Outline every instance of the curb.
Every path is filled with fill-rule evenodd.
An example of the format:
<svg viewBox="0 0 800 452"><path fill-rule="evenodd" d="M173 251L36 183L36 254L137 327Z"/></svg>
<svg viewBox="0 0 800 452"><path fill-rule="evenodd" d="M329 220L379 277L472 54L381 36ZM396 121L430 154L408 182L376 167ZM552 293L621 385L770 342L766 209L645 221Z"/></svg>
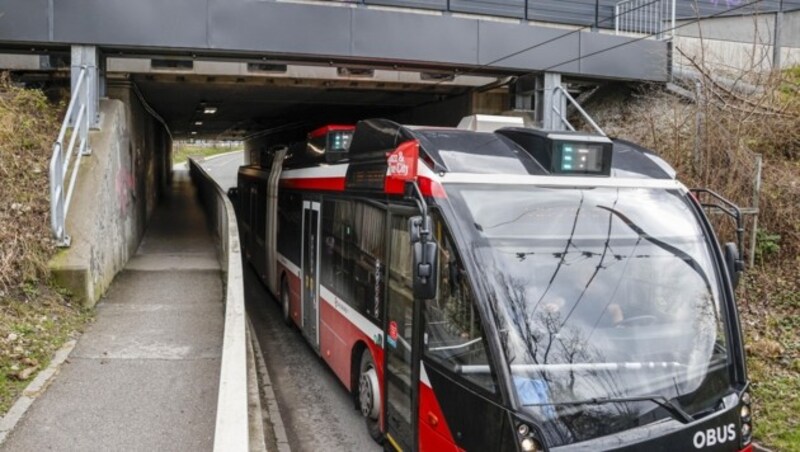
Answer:
<svg viewBox="0 0 800 452"><path fill-rule="evenodd" d="M34 380L23 390L22 394L7 413L0 421L0 445L2 445L36 399L43 394L70 355L77 343L77 339L73 339L66 342L56 353L46 369L38 373Z"/></svg>
<svg viewBox="0 0 800 452"><path fill-rule="evenodd" d="M278 452L291 452L291 448L288 439L282 418L272 386L271 380L264 360L261 348L249 319L248 320L248 325L253 346L257 369L260 379L260 388L267 406L268 417L274 433L276 446Z"/></svg>
<svg viewBox="0 0 800 452"><path fill-rule="evenodd" d="M248 318L246 335L248 341L247 348L247 376L248 398L249 443L249 452L269 452L266 444L265 425L265 413L261 401L261 396L258 381L258 372L253 344L254 340L253 329Z"/></svg>

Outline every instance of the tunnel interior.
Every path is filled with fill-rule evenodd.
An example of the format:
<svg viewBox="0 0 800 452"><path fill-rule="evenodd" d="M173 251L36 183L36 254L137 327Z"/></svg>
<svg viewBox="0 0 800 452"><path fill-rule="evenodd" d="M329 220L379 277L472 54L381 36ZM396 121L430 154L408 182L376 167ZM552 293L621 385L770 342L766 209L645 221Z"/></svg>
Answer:
<svg viewBox="0 0 800 452"><path fill-rule="evenodd" d="M491 76L471 77L462 82L458 80L427 80L403 81L409 75L394 73L379 79L351 75L314 78L314 74L297 77L277 77L197 74L149 73L125 75L125 80L134 84L150 107L164 119L175 140L207 139L212 140L242 140L255 134L267 134L289 128L307 132L325 124L353 124L359 120L370 118L386 118L408 123L454 127L462 116L472 113L474 93L499 79ZM507 86L488 90L496 98L492 106L483 108L498 113L507 107ZM374 70L366 69L361 74L374 74ZM420 79L426 76L415 73L416 78Z"/></svg>

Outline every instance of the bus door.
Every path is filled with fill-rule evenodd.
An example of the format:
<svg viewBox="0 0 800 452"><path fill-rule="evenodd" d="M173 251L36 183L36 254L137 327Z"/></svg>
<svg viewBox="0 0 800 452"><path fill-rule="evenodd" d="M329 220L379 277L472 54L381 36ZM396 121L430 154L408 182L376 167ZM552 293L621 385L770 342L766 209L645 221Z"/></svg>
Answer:
<svg viewBox="0 0 800 452"><path fill-rule="evenodd" d="M318 310L319 302L319 248L320 226L320 203L315 201L304 201L303 205L302 242L302 266L301 319L302 331L314 348L318 350L319 344L318 326L319 322Z"/></svg>
<svg viewBox="0 0 800 452"><path fill-rule="evenodd" d="M408 451L417 450L416 437L419 382L419 321L420 315L418 303L414 303L414 297L412 287L412 257L408 226L408 217L393 215L390 227L390 258L388 276L388 291L385 328L385 412L384 416L387 440L398 450Z"/></svg>

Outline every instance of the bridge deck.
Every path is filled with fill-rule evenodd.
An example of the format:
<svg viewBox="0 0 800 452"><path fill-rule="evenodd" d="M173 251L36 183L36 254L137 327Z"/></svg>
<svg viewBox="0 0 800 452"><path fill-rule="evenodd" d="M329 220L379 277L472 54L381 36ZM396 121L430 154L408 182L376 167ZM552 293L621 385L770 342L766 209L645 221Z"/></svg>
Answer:
<svg viewBox="0 0 800 452"><path fill-rule="evenodd" d="M223 326L223 287L213 239L207 230L204 215L186 174L177 173L172 192L157 209L137 253L114 281L107 295L97 308L97 318L79 340L72 354L49 389L36 401L4 445L4 450L208 450L212 448Z"/></svg>

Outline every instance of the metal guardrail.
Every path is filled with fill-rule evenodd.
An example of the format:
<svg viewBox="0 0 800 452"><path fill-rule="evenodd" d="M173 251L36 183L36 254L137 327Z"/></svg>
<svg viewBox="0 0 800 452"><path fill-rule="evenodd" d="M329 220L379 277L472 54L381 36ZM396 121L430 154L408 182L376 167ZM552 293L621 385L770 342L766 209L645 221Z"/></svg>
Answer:
<svg viewBox="0 0 800 452"><path fill-rule="evenodd" d="M66 220L79 171L80 163L82 157L90 154L89 139L89 133L92 121L90 110L91 94L89 68L82 65L72 90L72 96L58 136L54 145L49 170L51 213L51 226L53 234L59 246L66 247L70 246L70 238L66 230ZM63 146L70 131L66 147Z"/></svg>
<svg viewBox="0 0 800 452"><path fill-rule="evenodd" d="M581 115L586 122L599 134L603 136L607 136L606 134L584 109L579 104L569 93L563 86L559 85L553 89L553 96L554 100L552 104L552 108L557 117L563 125L572 131L576 130L566 117L566 108L562 109L560 106L566 107L567 104L571 104Z"/></svg>
<svg viewBox="0 0 800 452"><path fill-rule="evenodd" d="M622 0L615 5L615 34L620 35L650 35L659 40L674 39L676 12L676 0Z"/></svg>
<svg viewBox="0 0 800 452"><path fill-rule="evenodd" d="M246 320L243 272L237 220L233 206L225 193L197 162L189 158L189 171L203 205L212 232L218 236L220 262L226 278L225 315L222 352L219 381L214 447L214 452L247 452L249 447L247 351Z"/></svg>

